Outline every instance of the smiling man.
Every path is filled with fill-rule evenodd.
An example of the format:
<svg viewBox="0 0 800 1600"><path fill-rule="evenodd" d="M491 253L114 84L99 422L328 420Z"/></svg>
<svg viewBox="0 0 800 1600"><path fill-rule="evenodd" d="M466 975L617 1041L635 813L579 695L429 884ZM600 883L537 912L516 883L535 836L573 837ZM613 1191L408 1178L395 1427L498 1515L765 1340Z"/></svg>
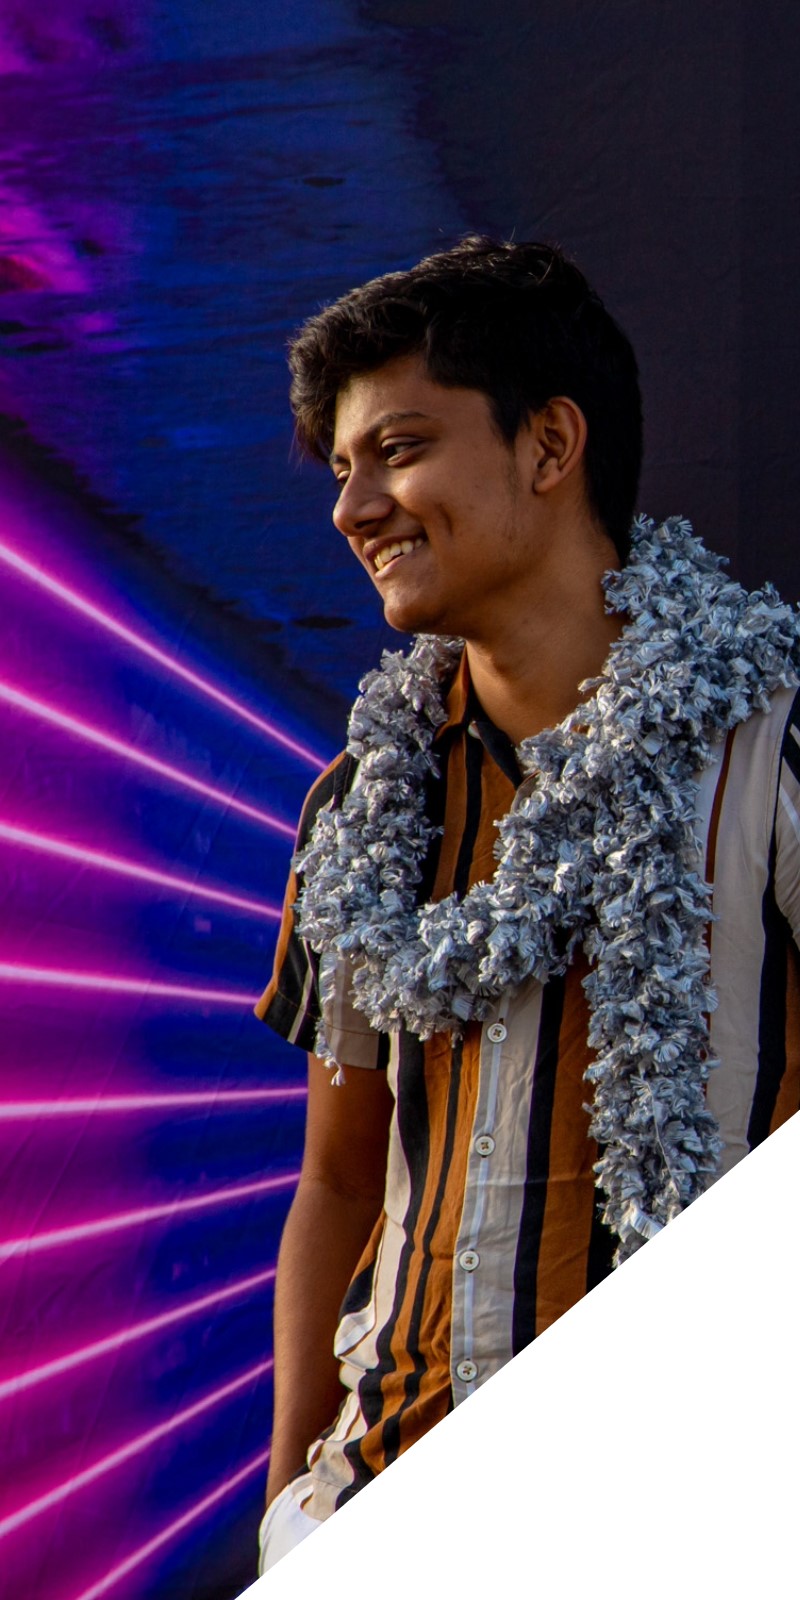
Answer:
<svg viewBox="0 0 800 1600"><path fill-rule="evenodd" d="M308 1122L302 1177L281 1244L275 1315L275 1430L261 1556L266 1571L799 1106L800 1078L795 934L800 924L800 729L794 700L800 654L796 619L771 591L751 598L729 580L683 522L633 521L641 454L641 406L631 345L577 269L551 246L471 240L360 288L309 321L292 346L293 402L300 442L331 465L339 489L333 521L373 584L391 626L419 637L366 678L351 718L348 748L308 795L272 978L258 1014L310 1054Z"/></svg>

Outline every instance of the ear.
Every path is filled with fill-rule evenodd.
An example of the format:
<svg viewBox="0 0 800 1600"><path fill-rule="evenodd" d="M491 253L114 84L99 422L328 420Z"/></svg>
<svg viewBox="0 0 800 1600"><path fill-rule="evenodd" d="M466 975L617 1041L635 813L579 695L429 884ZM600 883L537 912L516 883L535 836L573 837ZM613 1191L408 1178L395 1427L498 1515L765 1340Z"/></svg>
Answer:
<svg viewBox="0 0 800 1600"><path fill-rule="evenodd" d="M560 396L550 400L542 410L533 414L530 420L530 443L532 447L532 489L535 494L549 493L557 488L576 472L584 456L588 432L585 417L579 406L570 397Z"/></svg>

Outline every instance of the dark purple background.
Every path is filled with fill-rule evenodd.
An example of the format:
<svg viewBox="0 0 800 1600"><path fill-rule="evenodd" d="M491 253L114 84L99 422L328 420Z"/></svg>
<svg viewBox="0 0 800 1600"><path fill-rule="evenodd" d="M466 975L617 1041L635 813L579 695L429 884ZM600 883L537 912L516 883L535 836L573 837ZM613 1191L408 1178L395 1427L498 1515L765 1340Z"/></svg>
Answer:
<svg viewBox="0 0 800 1600"><path fill-rule="evenodd" d="M633 338L641 361L648 436L641 509L687 515L749 585L772 577L789 597L800 593L794 522L797 480L798 19L786 2L645 6L638 0L487 7L468 0L297 0L281 12L259 0L49 0L0 0L0 578L4 625L0 637L0 1061L2 1070L0 1296L0 1595L5 1600L230 1600L251 1579L269 1428L271 1291L269 1274L301 1147L303 1062L252 1021L249 1004L268 974L275 918L214 900L208 889L275 905L291 853L287 837L7 701L8 684L215 788L291 822L315 769L230 706L223 707L8 564L14 551L322 758L336 750L357 678L392 638L331 524L328 477L291 459L283 349L288 332L324 299L472 230L554 239L575 255ZM109 870L86 858L92 850L195 885L192 892ZM173 998L146 991L150 981L193 991ZM64 972L94 976L97 987L64 986ZM40 847L2 835L23 826Z"/></svg>

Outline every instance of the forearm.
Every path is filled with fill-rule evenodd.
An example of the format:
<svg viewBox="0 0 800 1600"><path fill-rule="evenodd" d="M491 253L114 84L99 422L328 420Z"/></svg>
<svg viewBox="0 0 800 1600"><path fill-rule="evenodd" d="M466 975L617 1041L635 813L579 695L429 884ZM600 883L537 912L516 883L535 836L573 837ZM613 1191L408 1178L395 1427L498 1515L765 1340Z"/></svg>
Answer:
<svg viewBox="0 0 800 1600"><path fill-rule="evenodd" d="M333 1421L343 1395L332 1347L340 1306L358 1260L379 1215L382 1205L379 1196L345 1196L317 1178L303 1177L288 1216L279 1253L274 1315L275 1383L274 1425L267 1493L268 1504L302 1466L309 1444Z"/></svg>

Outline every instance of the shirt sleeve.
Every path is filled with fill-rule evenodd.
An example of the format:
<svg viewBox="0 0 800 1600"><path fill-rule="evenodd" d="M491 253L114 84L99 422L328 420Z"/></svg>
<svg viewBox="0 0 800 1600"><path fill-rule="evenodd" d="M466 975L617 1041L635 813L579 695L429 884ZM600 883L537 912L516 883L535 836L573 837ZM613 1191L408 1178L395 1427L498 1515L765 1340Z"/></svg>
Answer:
<svg viewBox="0 0 800 1600"><path fill-rule="evenodd" d="M800 693L795 698L785 727L779 767L775 821L775 896L778 907L788 923L796 946L800 947Z"/></svg>
<svg viewBox="0 0 800 1600"><path fill-rule="evenodd" d="M780 752L777 787L769 784L775 807L770 856L777 922L765 898L764 916L767 944L762 980L761 1024L759 1034L759 1066L748 1133L751 1146L777 1128L800 1109L800 695L796 696L785 724Z"/></svg>
<svg viewBox="0 0 800 1600"><path fill-rule="evenodd" d="M297 931L294 910L299 888L298 878L292 869L288 880L274 960L272 977L255 1009L255 1014L283 1038L306 1051L313 1052L322 1015L318 981L319 958ZM384 1067L388 1054L386 1041L352 1005L352 972L349 962L342 957L337 969L333 1002L325 1006L324 1026L327 1043L339 1065L371 1068ZM331 803L340 804L355 775L355 763L344 753L316 781L305 801L298 830L297 849L301 850L307 842L320 809Z"/></svg>

